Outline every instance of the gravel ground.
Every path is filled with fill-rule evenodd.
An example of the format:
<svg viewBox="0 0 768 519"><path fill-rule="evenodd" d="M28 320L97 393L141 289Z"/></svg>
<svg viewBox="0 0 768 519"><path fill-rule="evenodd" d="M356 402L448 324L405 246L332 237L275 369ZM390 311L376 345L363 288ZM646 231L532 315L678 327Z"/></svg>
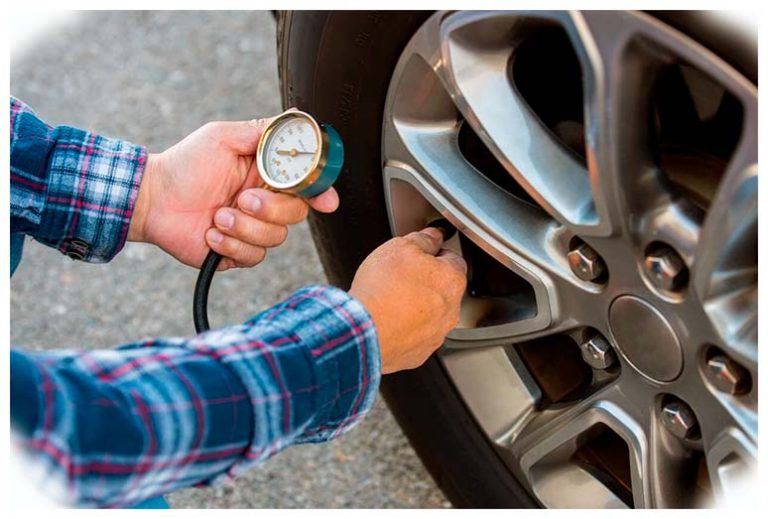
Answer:
<svg viewBox="0 0 768 519"><path fill-rule="evenodd" d="M267 12L149 13L84 13L73 22L48 31L45 38L11 58L11 92L33 106L51 124L67 123L147 145L151 151L160 151L204 123L216 119L247 119L280 111L274 42L274 24ZM189 335L192 330L190 307L196 273L149 246L130 244L108 267L75 262L34 242L27 242L25 258L11 282L11 342L30 347L106 347L158 335ZM448 505L400 431L383 402L379 401L369 417L354 431L330 444L302 446L291 448L232 483L213 489L179 491L168 498L174 507L444 507ZM269 254L268 260L256 269L220 275L213 288L211 313L213 323L237 322L283 297L303 284L325 281L306 224L294 227L285 245Z"/></svg>

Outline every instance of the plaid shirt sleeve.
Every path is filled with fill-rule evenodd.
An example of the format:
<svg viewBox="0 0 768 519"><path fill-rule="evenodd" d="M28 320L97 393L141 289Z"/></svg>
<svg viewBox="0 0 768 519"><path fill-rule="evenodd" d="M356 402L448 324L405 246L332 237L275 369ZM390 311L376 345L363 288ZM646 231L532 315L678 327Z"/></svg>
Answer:
<svg viewBox="0 0 768 519"><path fill-rule="evenodd" d="M27 105L11 96L10 101L10 126L11 234L21 236L25 234L74 258L92 262L107 262L121 250L125 242L147 155L146 149L120 140L112 139L67 126L51 127L39 119Z"/></svg>
<svg viewBox="0 0 768 519"><path fill-rule="evenodd" d="M124 507L185 486L212 484L233 476L293 444L329 440L354 426L373 405L380 377L380 359L375 329L364 307L343 291L329 286L309 286L241 325L208 332L190 339L163 339L128 345L118 349L82 352L27 352L11 350L11 419L14 432L27 456L26 467L49 485L45 490L63 501L80 506Z"/></svg>

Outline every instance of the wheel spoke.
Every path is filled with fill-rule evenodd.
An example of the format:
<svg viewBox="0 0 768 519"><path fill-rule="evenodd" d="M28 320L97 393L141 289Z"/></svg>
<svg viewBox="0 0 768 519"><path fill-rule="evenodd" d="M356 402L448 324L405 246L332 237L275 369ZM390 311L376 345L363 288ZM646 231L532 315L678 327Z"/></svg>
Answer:
<svg viewBox="0 0 768 519"><path fill-rule="evenodd" d="M743 144L730 166L707 216L696 252L692 269L693 288L704 303L704 307L719 333L725 347L734 349L741 356L756 364L757 346L757 179L756 145L754 141Z"/></svg>
<svg viewBox="0 0 768 519"><path fill-rule="evenodd" d="M463 350L444 350L441 359L465 402L469 405L476 420L488 437L497 443L506 443L511 441L531 416L541 395L537 385L515 357L508 354L504 345L479 349ZM505 394L505 399L498 398L499 390Z"/></svg>
<svg viewBox="0 0 768 519"><path fill-rule="evenodd" d="M755 492L751 487L757 483L757 446L739 430L734 428L728 428L715 438L707 448L707 467L716 503L721 506L738 506L743 503L733 501L741 496Z"/></svg>
<svg viewBox="0 0 768 519"><path fill-rule="evenodd" d="M534 417L517 437L516 444L510 447L520 461L520 470L532 484L534 493L546 504L550 498L559 506L572 507L624 507L628 506L641 507L650 506L650 494L648 461L649 451L645 427L636 417L635 407L617 381L601 389L578 402L563 408L544 410ZM597 472L590 468L596 465L593 461L585 461L583 449L594 443L597 449L608 444L618 445L624 459L614 459L610 465ZM580 490L571 489L570 496L563 495L567 490L561 485L570 480L581 481ZM559 485L561 494L554 501Z"/></svg>
<svg viewBox="0 0 768 519"><path fill-rule="evenodd" d="M657 53L652 53L636 41L648 22L645 16L620 12L595 11L574 13L573 37L580 51L584 73L585 95L585 135L588 161L597 213L610 231L632 234L639 216L669 205L670 200L664 184L664 180L653 155L651 114L654 80L666 60Z"/></svg>

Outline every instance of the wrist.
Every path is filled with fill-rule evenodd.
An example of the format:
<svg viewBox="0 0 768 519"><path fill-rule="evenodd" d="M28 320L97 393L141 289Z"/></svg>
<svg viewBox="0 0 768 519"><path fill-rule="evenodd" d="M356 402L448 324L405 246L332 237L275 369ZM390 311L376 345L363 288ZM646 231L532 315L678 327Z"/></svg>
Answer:
<svg viewBox="0 0 768 519"><path fill-rule="evenodd" d="M360 303L370 316L377 339L379 347L380 360L382 373L388 373L392 371L389 365L390 356L388 354L389 341L385 333L385 327L382 319L377 297L365 290L361 290L353 286L348 292L350 296Z"/></svg>
<svg viewBox="0 0 768 519"><path fill-rule="evenodd" d="M127 240L133 242L147 242L147 224L149 209L151 207L152 191L152 184L157 174L159 159L159 154L148 154L137 197L133 209L128 233Z"/></svg>

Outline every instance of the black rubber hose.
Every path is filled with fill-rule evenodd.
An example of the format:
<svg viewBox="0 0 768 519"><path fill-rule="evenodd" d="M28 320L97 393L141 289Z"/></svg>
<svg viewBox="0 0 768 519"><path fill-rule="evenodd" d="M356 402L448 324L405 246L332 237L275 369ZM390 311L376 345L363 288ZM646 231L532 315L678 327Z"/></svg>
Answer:
<svg viewBox="0 0 768 519"><path fill-rule="evenodd" d="M207 311L208 295L212 280L218 266L222 260L222 256L214 251L210 251L204 261L199 272L195 287L193 301L193 319L196 332L201 333L210 329Z"/></svg>

